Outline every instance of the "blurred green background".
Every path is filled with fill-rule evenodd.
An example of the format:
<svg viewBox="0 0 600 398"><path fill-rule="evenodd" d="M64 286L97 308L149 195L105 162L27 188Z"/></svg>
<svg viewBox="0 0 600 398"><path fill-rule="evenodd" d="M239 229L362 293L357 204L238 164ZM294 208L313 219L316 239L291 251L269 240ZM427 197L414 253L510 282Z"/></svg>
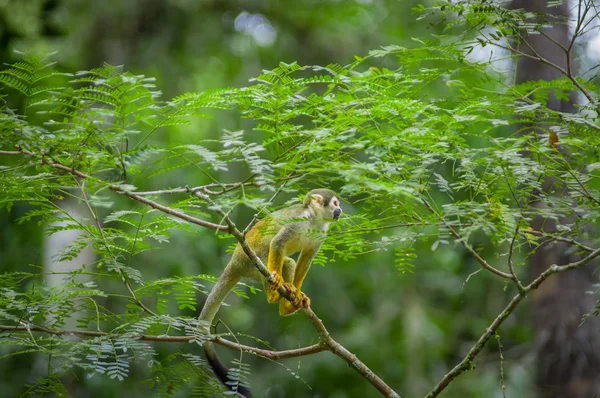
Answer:
<svg viewBox="0 0 600 398"><path fill-rule="evenodd" d="M123 66L131 72L155 77L165 99L187 92L227 86L244 86L263 69L275 68L280 61L307 64L351 63L354 56L386 44L411 45L412 38L440 33L426 21L417 21L418 14L411 10L421 1L340 0L336 1L298 0L293 2L269 1L125 0L0 0L0 57L4 63L20 59L16 51L58 51L52 58L68 71L100 67L104 62ZM444 245L433 251L431 245L438 235L432 229L432 241L416 245L415 274L402 276L394 267L394 251L367 254L351 261L332 260L324 267L315 265L304 284L316 313L321 316L332 335L404 397L423 396L457 362L506 304L509 293L502 293L501 283L482 272L466 278L480 267L459 245ZM283 366L259 358L244 357L252 366L251 380L256 396L281 397L377 397L376 391L341 360L326 352L317 355L282 361ZM191 233L178 231L158 250L136 257L130 266L140 269L146 279L176 275L219 274L230 257L226 250L232 239L216 240L212 232L198 229ZM280 349L293 348L317 342L315 331L303 316L281 318L259 293L246 300L230 296L231 307L223 308L219 315L231 329L259 337ZM35 223L16 225L15 220L29 208L24 204L0 215L0 253L3 271L27 268L29 264L49 266L48 254L57 243L43 236L43 227ZM509 397L526 397L534 395L529 304L523 305L500 329L504 358L504 377ZM153 390L142 381L148 378L148 367L142 362L123 383L99 374L89 378L76 369L63 377L72 397L151 396ZM477 369L462 376L443 395L447 397L502 397L498 344L494 340L476 362ZM26 394L28 384L45 374L48 358L23 355L0 361L0 395L11 397ZM216 137L224 130L247 127L233 112L215 113L212 119L199 119L192 128L174 128L153 136L153 145L171 145ZM243 226L253 215L244 209L233 212L234 221ZM199 347L164 344L160 348L166 354L177 349L200 352ZM146 185L136 182L143 189L167 188L173 182L157 179ZM197 185L208 182L201 173L180 177ZM223 177L236 182L247 175L243 169L236 174ZM226 361L233 356L226 348L217 348ZM360 211L346 204L346 213ZM290 372L298 373L303 380L296 379ZM106 302L106 307L124 303Z"/></svg>

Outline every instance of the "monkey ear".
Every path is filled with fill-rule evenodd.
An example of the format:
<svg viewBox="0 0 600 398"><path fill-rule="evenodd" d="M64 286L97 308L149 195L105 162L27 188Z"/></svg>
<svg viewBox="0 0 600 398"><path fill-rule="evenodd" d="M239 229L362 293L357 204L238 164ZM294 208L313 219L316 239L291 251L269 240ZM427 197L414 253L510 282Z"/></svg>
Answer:
<svg viewBox="0 0 600 398"><path fill-rule="evenodd" d="M323 206L324 202L324 199L322 195L318 194L312 194L311 196L312 200L314 200L319 206Z"/></svg>

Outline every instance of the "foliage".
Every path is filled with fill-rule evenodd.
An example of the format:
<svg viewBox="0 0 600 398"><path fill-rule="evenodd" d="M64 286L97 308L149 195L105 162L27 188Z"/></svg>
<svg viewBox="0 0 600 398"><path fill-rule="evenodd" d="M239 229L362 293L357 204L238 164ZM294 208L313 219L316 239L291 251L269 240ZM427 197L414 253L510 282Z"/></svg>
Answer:
<svg viewBox="0 0 600 398"><path fill-rule="evenodd" d="M139 335L193 335L198 343L197 294L206 294L216 277L188 275L147 279L144 263L149 251L167 248L174 234L196 234L202 240L216 240L215 233L179 217L183 215L223 225L214 208L190 193L197 188L228 214L241 208L259 215L297 201L305 191L318 186L336 188L344 200L345 216L331 228L316 264L358 259L368 265L377 253L392 252L398 273L419 273L417 248L425 245L435 251L463 247L474 253L497 253L488 264L505 272L514 248L520 265L543 244L572 239L593 248L598 247L599 198L600 130L588 105L569 115L546 107L548 96L564 97L581 90L598 97L594 80L562 79L513 85L487 61L476 61L468 54L498 44L524 26L537 24L527 14L472 2L458 2L422 12L454 13L450 30L463 25L498 29L489 37L431 36L408 47L390 45L376 49L346 65L331 64L324 66L283 63L262 73L247 86L187 93L165 101L152 79L111 65L72 73L59 72L48 58L29 54L0 72L0 82L5 88L0 118L1 190L0 207L10 212L17 203L27 203L29 210L18 222L43 224L46 234L77 230L79 235L59 255L56 261L74 260L86 247L92 247L97 259L65 274L61 286L44 285L42 268L23 264L18 271L0 274L0 317L13 325L36 325L59 330L75 320L78 329L103 331L109 334L83 340L12 331L0 343L11 347L8 356L41 353L51 358L47 376L27 386L27 394L66 393L60 377L76 367L89 376L99 373L120 381L131 376L132 363L149 363L148 386L164 397L191 386L197 396L209 396L218 386L204 373L204 361L190 350L165 357ZM218 138L158 145L155 137L168 131L187 131L196 121L220 113L241 119L242 130L222 131ZM540 216L548 222L561 220L560 230L544 241L532 233L531 221ZM243 356L233 360L234 380L245 383L253 378ZM77 202L85 216L70 213L64 205L67 200ZM205 183L199 188L187 175L201 175ZM235 293L247 298L243 284ZM110 310L105 304L110 300L119 303ZM568 250L585 252L580 244Z"/></svg>

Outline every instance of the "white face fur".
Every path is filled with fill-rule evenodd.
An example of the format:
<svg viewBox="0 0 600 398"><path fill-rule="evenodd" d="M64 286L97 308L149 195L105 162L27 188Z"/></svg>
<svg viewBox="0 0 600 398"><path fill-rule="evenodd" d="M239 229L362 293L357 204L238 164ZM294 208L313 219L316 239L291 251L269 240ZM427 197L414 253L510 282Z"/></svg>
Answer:
<svg viewBox="0 0 600 398"><path fill-rule="evenodd" d="M323 219L328 220L337 220L341 216L342 210L340 206L340 202L337 197L333 196L327 205L328 206L324 206L324 199L321 195L317 194L312 195L313 208L317 211L317 216Z"/></svg>

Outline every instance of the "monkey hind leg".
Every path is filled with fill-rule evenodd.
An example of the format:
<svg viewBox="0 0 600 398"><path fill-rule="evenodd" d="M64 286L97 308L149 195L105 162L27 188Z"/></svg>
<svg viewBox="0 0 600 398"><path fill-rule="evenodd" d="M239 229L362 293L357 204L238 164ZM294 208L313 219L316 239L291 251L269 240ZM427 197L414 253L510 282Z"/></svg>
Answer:
<svg viewBox="0 0 600 398"><path fill-rule="evenodd" d="M271 303L279 301L282 298L277 290L283 283L291 284L293 280L295 273L296 262L290 257L285 257L283 263L282 271L282 275L276 274L275 279L272 283L265 279L264 285L264 289L267 296L267 301Z"/></svg>
<svg viewBox="0 0 600 398"><path fill-rule="evenodd" d="M283 278L285 283L292 283L294 278L295 273L296 263L293 259L289 257L285 257L282 270Z"/></svg>
<svg viewBox="0 0 600 398"><path fill-rule="evenodd" d="M287 300L283 298L280 298L280 304L279 309L280 315L286 316L292 314L302 307L307 307L310 305L310 301L308 297L293 285L293 281L295 273L296 262L287 256L283 266L283 277L288 289L297 297L292 304Z"/></svg>

